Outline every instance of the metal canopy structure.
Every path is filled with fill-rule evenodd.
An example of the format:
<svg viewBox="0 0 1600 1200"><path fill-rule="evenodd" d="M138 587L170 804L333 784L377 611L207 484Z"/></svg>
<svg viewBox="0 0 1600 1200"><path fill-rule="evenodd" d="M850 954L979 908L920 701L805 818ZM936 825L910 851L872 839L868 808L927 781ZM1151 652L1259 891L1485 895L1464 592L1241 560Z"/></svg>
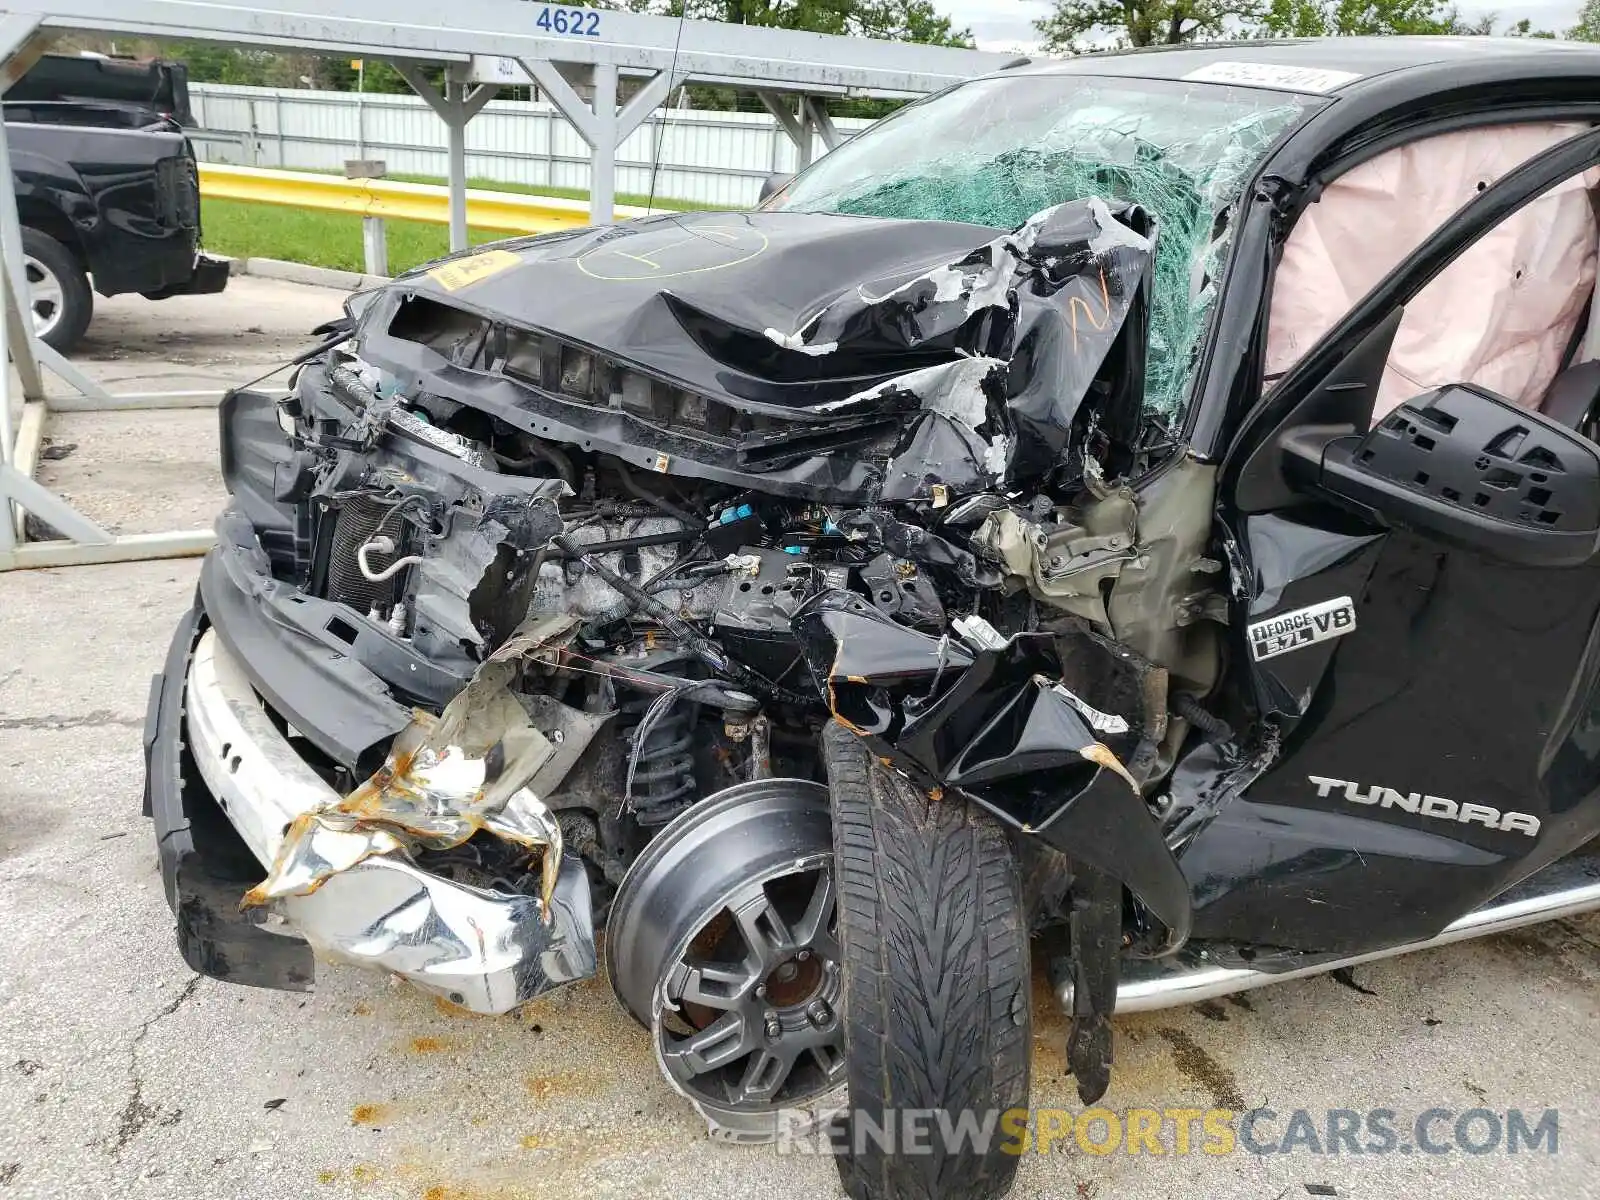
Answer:
<svg viewBox="0 0 1600 1200"><path fill-rule="evenodd" d="M592 151L591 219L598 224L614 220L616 148L683 82L699 82L753 90L797 144L802 164L809 162L814 134L830 149L840 140L822 102L832 96L917 96L1008 65L1014 56L511 0L245 0L0 0L0 92L22 76L57 34L89 32L391 61L448 126L451 249L467 247L465 127L502 85L535 84L557 106ZM83 411L216 404L215 393L113 396L36 338L31 322L15 197L9 187L0 194L0 357L15 367L24 396L22 424L13 437L10 373L0 376L0 570L200 554L212 541L208 530L115 537L31 478L47 408L42 367L83 395L71 407ZM23 508L52 526L62 538L29 545L23 536ZM429 63L446 67L443 90L435 88L421 71ZM9 153L0 138L0 180L10 177ZM619 108L622 80L638 86Z"/></svg>
<svg viewBox="0 0 1600 1200"><path fill-rule="evenodd" d="M465 126L500 85L535 84L552 100L592 150L591 216L597 223L612 221L616 148L683 82L736 86L758 93L800 145L801 161L808 162L813 129L830 149L838 138L816 98L847 96L916 97L1014 62L1011 55L510 0L345 0L319 4L303 0L23 0L4 7L36 14L43 32L89 31L392 60L449 127L452 199L462 210L452 222L452 246L464 247ZM426 83L417 67L424 62L449 66L443 95ZM643 87L618 111L619 76L643 78ZM592 84L593 102L581 99L569 79L576 74Z"/></svg>

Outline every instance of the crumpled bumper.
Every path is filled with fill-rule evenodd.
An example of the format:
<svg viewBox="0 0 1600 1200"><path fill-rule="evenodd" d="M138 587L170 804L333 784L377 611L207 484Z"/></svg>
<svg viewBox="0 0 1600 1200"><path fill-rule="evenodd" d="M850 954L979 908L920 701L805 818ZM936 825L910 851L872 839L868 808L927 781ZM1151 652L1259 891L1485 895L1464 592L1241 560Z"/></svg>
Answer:
<svg viewBox="0 0 1600 1200"><path fill-rule="evenodd" d="M387 970L472 1011L501 1014L557 985L593 975L596 963L588 883L579 860L563 858L547 918L537 897L492 892L440 878L399 854L374 856L328 877L314 892L278 899L268 923L280 932L304 938L322 957ZM150 761L172 756L163 746L182 742L197 775L265 874L293 818L338 801L338 794L302 758L258 700L244 666L209 629L195 641L185 680L161 679L155 694L169 698L153 715ZM305 982L252 977L242 981L264 985L304 988ZM161 810L170 806L152 802L159 842L166 839ZM204 957L185 947L186 959L203 970ZM172 692L181 688L182 704L171 703ZM169 901L177 889L168 881Z"/></svg>

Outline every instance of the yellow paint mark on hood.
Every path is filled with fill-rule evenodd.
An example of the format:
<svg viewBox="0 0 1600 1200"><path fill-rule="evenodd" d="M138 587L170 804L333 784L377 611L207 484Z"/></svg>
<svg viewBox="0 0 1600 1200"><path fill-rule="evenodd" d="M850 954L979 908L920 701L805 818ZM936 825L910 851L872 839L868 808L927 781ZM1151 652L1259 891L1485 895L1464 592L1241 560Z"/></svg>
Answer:
<svg viewBox="0 0 1600 1200"><path fill-rule="evenodd" d="M522 259L512 251L490 249L442 264L427 271L427 275L447 291L455 292L511 268L521 265Z"/></svg>

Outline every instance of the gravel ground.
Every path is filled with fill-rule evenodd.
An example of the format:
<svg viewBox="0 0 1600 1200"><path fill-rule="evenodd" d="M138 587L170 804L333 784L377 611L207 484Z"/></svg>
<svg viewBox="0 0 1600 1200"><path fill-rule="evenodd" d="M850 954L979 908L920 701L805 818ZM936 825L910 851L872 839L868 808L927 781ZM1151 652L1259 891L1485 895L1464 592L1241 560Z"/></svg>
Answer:
<svg viewBox="0 0 1600 1200"><path fill-rule="evenodd" d="M831 1197L839 1194L829 1161L715 1144L658 1075L645 1038L594 979L496 1020L458 1015L411 989L347 968L322 968L313 996L243 989L195 977L176 955L149 826L140 816L140 732L149 678L194 587L197 564L192 560L0 574L0 910L11 918L0 948L0 1197L98 1196L504 1200L526 1197ZM1015 1196L1083 1200L1140 1194L1284 1199L1323 1185L1353 1197L1598 1196L1600 1023L1600 917L1588 917L1357 969L1353 977L1298 981L1221 1003L1119 1019L1111 1107L1275 1108L1282 1127L1292 1109L1561 1109L1557 1154L1089 1156L1075 1147L1024 1159ZM339 294L245 278L216 303L105 303L88 369L107 379L239 381L301 343L301 332L338 311ZM52 417L51 439L79 447L41 473L96 516L129 531L200 524L220 503L211 413ZM1063 1023L1039 991L1033 1104L1078 1108L1062 1067Z"/></svg>

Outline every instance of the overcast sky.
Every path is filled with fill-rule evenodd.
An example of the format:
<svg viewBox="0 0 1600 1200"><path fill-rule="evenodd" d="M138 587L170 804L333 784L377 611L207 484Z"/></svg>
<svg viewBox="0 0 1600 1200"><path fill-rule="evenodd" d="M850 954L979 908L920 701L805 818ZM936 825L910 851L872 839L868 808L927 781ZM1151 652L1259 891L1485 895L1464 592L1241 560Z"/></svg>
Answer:
<svg viewBox="0 0 1600 1200"><path fill-rule="evenodd" d="M952 18L957 26L970 27L981 49L1027 51L1035 45L1037 37L1032 22L1052 9L1051 0L934 0L935 7ZM1484 0L1460 0L1459 6L1464 18L1475 19L1487 13L1495 13L1501 26L1528 16L1535 27L1562 32L1575 22L1582 0L1505 0L1500 4Z"/></svg>

